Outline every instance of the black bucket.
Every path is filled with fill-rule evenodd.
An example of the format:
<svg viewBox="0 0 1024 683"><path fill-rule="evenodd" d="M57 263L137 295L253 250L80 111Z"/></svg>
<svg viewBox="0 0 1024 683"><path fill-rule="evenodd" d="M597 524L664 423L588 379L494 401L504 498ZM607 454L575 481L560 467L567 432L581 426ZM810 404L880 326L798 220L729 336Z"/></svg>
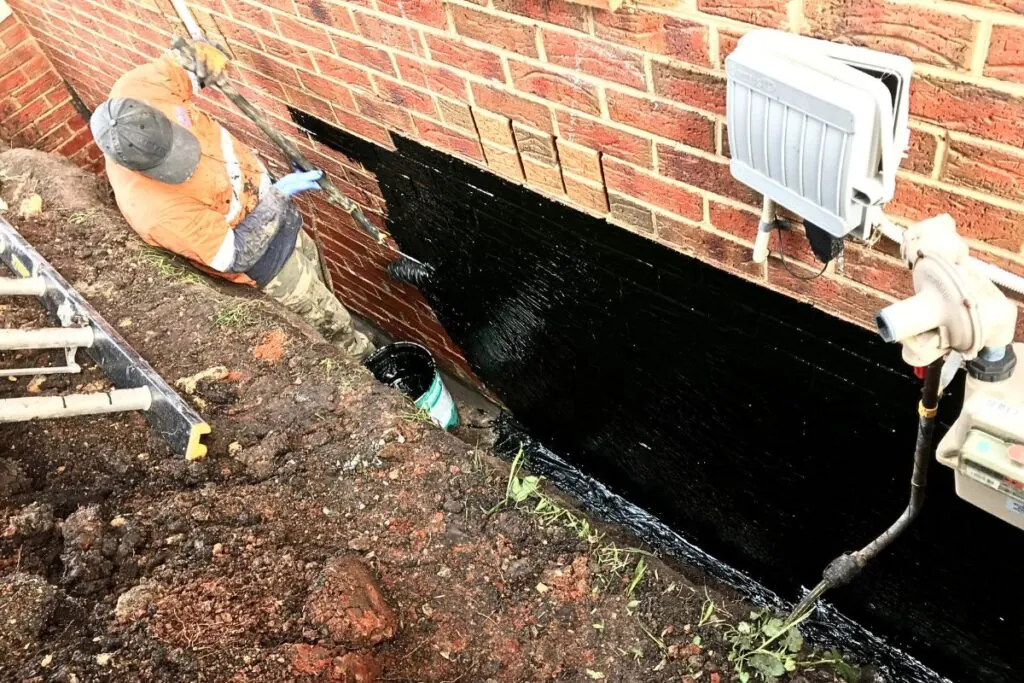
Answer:
<svg viewBox="0 0 1024 683"><path fill-rule="evenodd" d="M363 362L377 380L396 388L413 400L418 408L427 412L435 423L446 429L458 426L458 416L453 399L445 386L432 356L428 350L419 344L403 341L393 343L380 349Z"/></svg>

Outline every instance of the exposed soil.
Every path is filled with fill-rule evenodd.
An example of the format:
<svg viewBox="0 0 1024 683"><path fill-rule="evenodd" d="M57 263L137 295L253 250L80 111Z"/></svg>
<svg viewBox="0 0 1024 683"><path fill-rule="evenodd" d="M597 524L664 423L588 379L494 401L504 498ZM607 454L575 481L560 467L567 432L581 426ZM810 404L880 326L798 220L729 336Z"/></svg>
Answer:
<svg viewBox="0 0 1024 683"><path fill-rule="evenodd" d="M102 182L48 155L16 150L0 154L0 189L11 208L7 216L52 264L171 382L219 366L196 383L191 399L213 426L208 458L191 464L171 454L138 414L0 426L0 555L0 679L14 681L467 681L735 681L722 626L697 626L710 603L717 618L744 618L751 608L681 567L632 552L621 552L621 567L597 550L639 548L642 542L597 524L603 540L583 539L561 519L545 525L530 510L498 505L505 497L508 465L422 421L407 398L386 387L300 322L249 292L215 283L145 248L124 225ZM110 386L96 368L77 375L0 382L0 398L99 390ZM34 304L0 304L3 327L39 326L46 317ZM840 680L826 667L803 666L785 679L811 682ZM22 198L34 192L43 196L43 215L25 220L14 216ZM41 361L30 354L3 359L7 366ZM641 556L648 568L629 593Z"/></svg>

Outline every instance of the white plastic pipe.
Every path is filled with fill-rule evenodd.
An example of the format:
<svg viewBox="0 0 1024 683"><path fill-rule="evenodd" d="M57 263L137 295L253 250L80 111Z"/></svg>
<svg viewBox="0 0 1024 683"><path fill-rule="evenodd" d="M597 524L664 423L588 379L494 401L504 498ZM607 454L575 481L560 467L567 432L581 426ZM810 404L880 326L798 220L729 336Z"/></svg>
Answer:
<svg viewBox="0 0 1024 683"><path fill-rule="evenodd" d="M0 278L0 296L42 296L46 291L46 286L45 279L41 277L29 277L25 278Z"/></svg>
<svg viewBox="0 0 1024 683"><path fill-rule="evenodd" d="M150 409L152 402L152 396L148 387L128 389L119 389L104 393L80 394L52 397L31 397L7 399L0 400L0 423L8 423L89 415L103 414Z"/></svg>
<svg viewBox="0 0 1024 683"><path fill-rule="evenodd" d="M170 0L175 11L184 24L187 31L193 39L202 39L205 37L204 33L187 4L184 0Z"/></svg>
<svg viewBox="0 0 1024 683"><path fill-rule="evenodd" d="M764 263L768 255L770 238L775 226L777 218L777 208L775 202L766 196L763 201L762 210L757 234L755 238L753 250L752 261L757 264Z"/></svg>
<svg viewBox="0 0 1024 683"><path fill-rule="evenodd" d="M944 302L941 297L936 295L934 289L926 289L905 300L898 301L881 310L876 316L876 321L880 335L886 343L899 342L940 326L944 321Z"/></svg>
<svg viewBox="0 0 1024 683"><path fill-rule="evenodd" d="M995 284L1015 292L1024 296L1024 278L982 260L970 256L970 263Z"/></svg>
<svg viewBox="0 0 1024 683"><path fill-rule="evenodd" d="M970 263L992 282L997 285L1010 290L1024 296L1024 278L992 264L981 260L975 257L970 257ZM899 245L903 244L904 230L879 211L877 224L882 235Z"/></svg>
<svg viewBox="0 0 1024 683"><path fill-rule="evenodd" d="M80 348L92 347L94 340L94 330L90 327L77 327L73 328L47 328L22 330L18 329L0 329L0 351L43 349Z"/></svg>

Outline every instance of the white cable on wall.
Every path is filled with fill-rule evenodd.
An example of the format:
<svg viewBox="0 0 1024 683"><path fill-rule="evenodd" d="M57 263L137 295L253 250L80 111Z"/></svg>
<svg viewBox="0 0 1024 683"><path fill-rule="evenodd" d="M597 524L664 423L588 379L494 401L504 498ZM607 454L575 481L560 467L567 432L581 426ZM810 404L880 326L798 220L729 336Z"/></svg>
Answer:
<svg viewBox="0 0 1024 683"><path fill-rule="evenodd" d="M1024 296L1024 278L995 265L981 260L972 256L969 262L975 267L993 283ZM902 246L904 229L890 220L885 214L878 210L876 217L879 230L883 236Z"/></svg>

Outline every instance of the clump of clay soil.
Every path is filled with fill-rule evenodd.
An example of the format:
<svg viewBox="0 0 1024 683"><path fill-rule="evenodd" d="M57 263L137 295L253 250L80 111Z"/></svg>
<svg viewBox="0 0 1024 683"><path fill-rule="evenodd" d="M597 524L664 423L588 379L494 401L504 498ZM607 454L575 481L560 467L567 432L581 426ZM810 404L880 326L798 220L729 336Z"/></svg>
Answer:
<svg viewBox="0 0 1024 683"><path fill-rule="evenodd" d="M250 292L209 280L178 261L142 245L124 224L102 182L53 157L17 149L0 155L0 193L12 208L28 193L42 196L42 215L12 222L171 384L175 382L213 427L208 458L191 463L172 453L137 414L0 426L0 681L380 681L493 683L500 681L677 681L721 683L736 680L729 633L752 609L730 594L648 553L639 540L590 522L554 492L543 489L550 503L566 514L539 514L536 498L510 489L508 465L424 422L414 407L300 322ZM0 397L98 391L111 386L98 368L87 366L82 374L0 381ZM42 309L23 301L3 307L4 326L38 326L47 320ZM805 662L779 678L806 683L838 680L832 665ZM3 361L20 366L54 359L25 353Z"/></svg>

